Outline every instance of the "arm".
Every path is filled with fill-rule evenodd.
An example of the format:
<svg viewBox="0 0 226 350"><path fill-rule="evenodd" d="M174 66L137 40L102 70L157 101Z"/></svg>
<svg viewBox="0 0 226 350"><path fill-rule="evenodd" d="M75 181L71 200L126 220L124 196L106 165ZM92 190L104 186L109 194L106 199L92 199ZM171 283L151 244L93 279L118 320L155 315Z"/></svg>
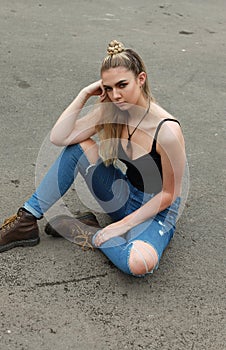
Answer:
<svg viewBox="0 0 226 350"><path fill-rule="evenodd" d="M160 192L149 201L141 207L121 220L109 225L100 231L99 235L97 237L96 244L100 245L105 241L115 236L119 236L125 233L132 228L154 216L161 211L165 209L175 201L176 197L180 195L185 163L185 152L183 136L179 125L174 122L166 122L160 130L158 137L157 152L161 155L163 182L162 191Z"/></svg>
<svg viewBox="0 0 226 350"><path fill-rule="evenodd" d="M165 209L174 202L176 198L180 195L183 175L185 166L185 157L186 159L184 141L180 126L174 122L168 122L164 123L158 135L157 151L161 157L163 183L162 184L162 191L160 192L143 206L125 218L124 219L131 228L141 223Z"/></svg>
<svg viewBox="0 0 226 350"><path fill-rule="evenodd" d="M79 114L81 110L85 104L91 96L100 96L100 101L103 101L105 97L105 92L102 86L102 81L100 80L82 89L77 96L73 101L65 110L59 118L53 128L51 132L50 137L51 142L59 146L63 146L71 144L80 142L90 137L95 134L95 126L98 120L98 116L96 110L89 113L84 117L77 120Z"/></svg>

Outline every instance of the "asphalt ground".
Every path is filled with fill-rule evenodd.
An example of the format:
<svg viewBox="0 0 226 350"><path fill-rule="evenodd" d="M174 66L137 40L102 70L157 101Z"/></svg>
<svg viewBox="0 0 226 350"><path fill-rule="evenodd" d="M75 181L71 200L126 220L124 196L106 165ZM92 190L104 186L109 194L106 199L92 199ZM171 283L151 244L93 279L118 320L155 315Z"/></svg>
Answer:
<svg viewBox="0 0 226 350"><path fill-rule="evenodd" d="M189 171L189 191L184 210L179 220L175 236L163 256L159 268L152 276L141 279L125 275L112 266L100 252L84 252L68 240L51 238L44 234L45 219L40 221L41 243L33 248L17 248L0 255L0 350L63 350L147 349L176 350L225 350L225 123L225 21L226 5L224 0L156 1L134 0L66 1L52 0L28 1L0 0L0 68L1 124L0 133L1 159L0 176L1 220L13 214L34 191L38 155L46 149L48 134L60 114L73 99L81 88L99 78L99 67L110 39L118 39L139 52L146 63L154 96L162 106L180 120L185 137ZM73 187L65 197L66 206L74 213L84 207ZM107 219L100 215L100 220Z"/></svg>

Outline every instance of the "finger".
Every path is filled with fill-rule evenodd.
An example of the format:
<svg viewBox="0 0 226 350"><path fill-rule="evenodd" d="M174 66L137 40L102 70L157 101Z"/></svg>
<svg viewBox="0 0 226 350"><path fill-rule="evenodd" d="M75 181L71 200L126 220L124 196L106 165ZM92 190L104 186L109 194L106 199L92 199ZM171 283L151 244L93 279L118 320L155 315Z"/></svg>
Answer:
<svg viewBox="0 0 226 350"><path fill-rule="evenodd" d="M95 242L98 247L102 245L106 240L104 236L104 235L105 234L100 232L97 237L97 238L96 242Z"/></svg>
<svg viewBox="0 0 226 350"><path fill-rule="evenodd" d="M102 79L100 82L100 87L102 91L101 95L100 96L101 98L105 98L106 96L106 92L102 82Z"/></svg>
<svg viewBox="0 0 226 350"><path fill-rule="evenodd" d="M103 234L101 231L99 231L95 239L95 245L98 247L102 244L102 240Z"/></svg>
<svg viewBox="0 0 226 350"><path fill-rule="evenodd" d="M105 100L106 96L106 94L102 95L100 95L100 101L103 102Z"/></svg>

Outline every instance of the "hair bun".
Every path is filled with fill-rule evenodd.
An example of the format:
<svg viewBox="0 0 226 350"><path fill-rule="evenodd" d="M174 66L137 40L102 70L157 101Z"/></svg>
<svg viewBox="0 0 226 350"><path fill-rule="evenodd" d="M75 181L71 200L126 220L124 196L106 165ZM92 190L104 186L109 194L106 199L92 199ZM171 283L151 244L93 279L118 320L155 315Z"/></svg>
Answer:
<svg viewBox="0 0 226 350"><path fill-rule="evenodd" d="M112 40L109 44L107 49L108 55L113 55L123 52L125 48L124 49L124 45L120 42L119 42L116 40Z"/></svg>

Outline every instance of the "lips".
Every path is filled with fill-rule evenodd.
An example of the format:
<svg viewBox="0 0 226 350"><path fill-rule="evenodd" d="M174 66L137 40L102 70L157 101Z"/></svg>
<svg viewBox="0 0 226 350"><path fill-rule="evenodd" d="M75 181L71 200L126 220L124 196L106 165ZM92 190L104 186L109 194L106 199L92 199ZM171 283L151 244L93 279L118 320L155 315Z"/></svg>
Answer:
<svg viewBox="0 0 226 350"><path fill-rule="evenodd" d="M126 103L124 102L115 102L115 105L120 108L121 107L126 106Z"/></svg>

